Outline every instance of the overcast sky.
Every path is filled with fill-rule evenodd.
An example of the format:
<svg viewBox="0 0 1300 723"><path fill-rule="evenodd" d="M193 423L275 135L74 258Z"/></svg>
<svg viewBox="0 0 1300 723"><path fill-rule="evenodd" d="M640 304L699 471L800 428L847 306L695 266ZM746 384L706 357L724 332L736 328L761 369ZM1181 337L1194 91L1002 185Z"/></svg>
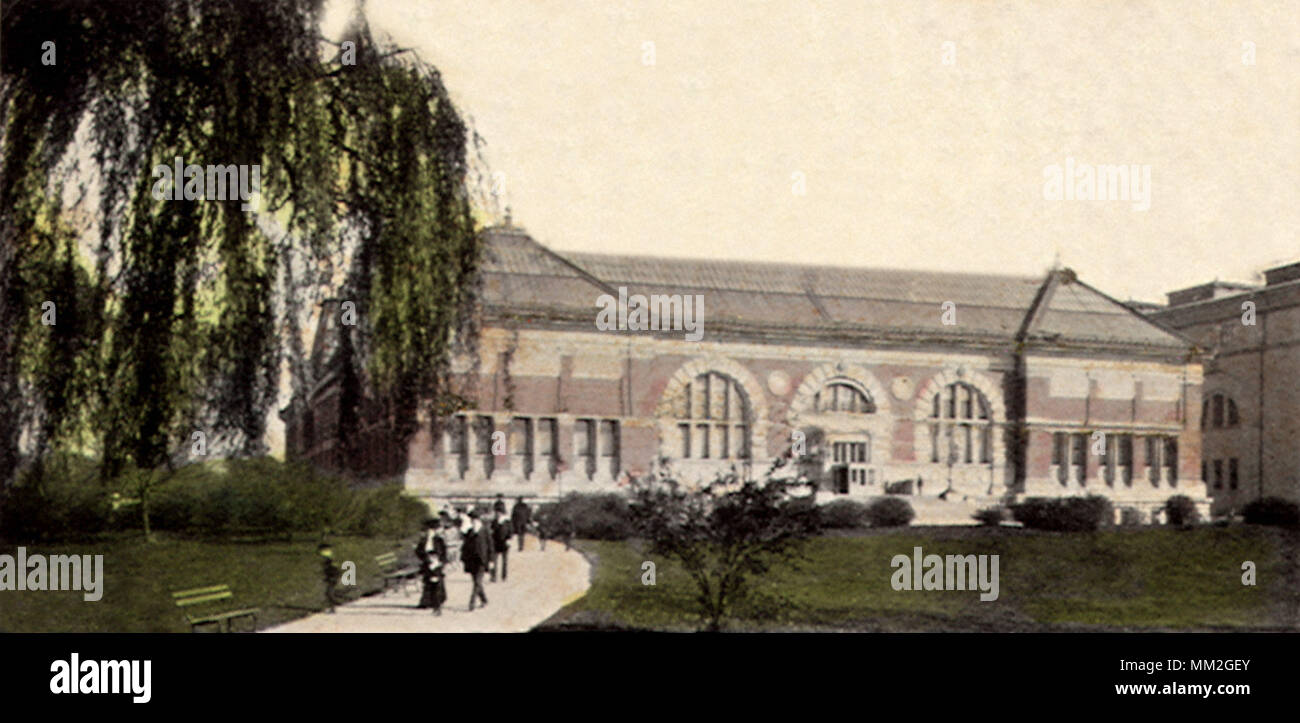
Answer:
<svg viewBox="0 0 1300 723"><path fill-rule="evenodd" d="M1059 258L1086 279L1116 297L1163 301L1163 292L1215 278L1248 281L1263 267L1300 259L1300 2L900 2L769 0L435 0L366 0L371 26L440 68L455 100L487 142L486 156L518 224L556 249L1038 275ZM1077 163L1150 166L1150 210L1139 211L1126 201L1046 200L1044 168Z"/></svg>

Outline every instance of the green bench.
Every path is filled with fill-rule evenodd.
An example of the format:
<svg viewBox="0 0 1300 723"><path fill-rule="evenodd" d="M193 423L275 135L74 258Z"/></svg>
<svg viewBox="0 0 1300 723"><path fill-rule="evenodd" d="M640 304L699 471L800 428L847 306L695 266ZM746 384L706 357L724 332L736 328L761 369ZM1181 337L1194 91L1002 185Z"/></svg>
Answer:
<svg viewBox="0 0 1300 723"><path fill-rule="evenodd" d="M419 575L420 571L418 567L400 567L396 553L390 552L375 556L375 560L381 571L383 579L383 590L386 595L391 584L400 585L401 590L405 594L405 587L408 582L412 581Z"/></svg>
<svg viewBox="0 0 1300 723"><path fill-rule="evenodd" d="M199 605L208 606L204 609L211 609L211 603L234 599L229 586L223 584L173 592L172 597L177 606L184 609ZM256 630L256 617L260 609L252 608L223 611L197 615L187 610L185 616L191 627L191 632L195 632L199 626L215 624L219 633L223 621L226 625L226 632L230 632L233 619L248 617L252 620L253 630Z"/></svg>

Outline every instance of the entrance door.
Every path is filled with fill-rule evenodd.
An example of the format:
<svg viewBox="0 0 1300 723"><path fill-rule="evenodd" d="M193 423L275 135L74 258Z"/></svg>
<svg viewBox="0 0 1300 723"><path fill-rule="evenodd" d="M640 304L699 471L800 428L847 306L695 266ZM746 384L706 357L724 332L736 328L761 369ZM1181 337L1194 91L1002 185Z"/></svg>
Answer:
<svg viewBox="0 0 1300 723"><path fill-rule="evenodd" d="M849 468L845 465L838 465L833 468L833 489L836 494L847 494L849 491Z"/></svg>

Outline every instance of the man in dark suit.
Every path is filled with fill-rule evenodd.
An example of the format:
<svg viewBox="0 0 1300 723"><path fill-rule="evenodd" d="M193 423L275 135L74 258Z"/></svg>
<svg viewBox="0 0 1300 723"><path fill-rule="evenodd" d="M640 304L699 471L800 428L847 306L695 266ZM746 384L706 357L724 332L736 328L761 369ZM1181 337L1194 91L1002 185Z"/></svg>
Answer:
<svg viewBox="0 0 1300 723"><path fill-rule="evenodd" d="M465 570L471 577L473 584L468 610L473 611L476 598L486 607L487 600L483 586L483 576L492 559L490 533L482 524L477 510L473 510L469 512L471 524L464 536L461 555L462 563Z"/></svg>
<svg viewBox="0 0 1300 723"><path fill-rule="evenodd" d="M493 554L493 564L491 570L491 581L496 582L498 570L502 581L506 581L508 566L508 554L510 546L510 538L512 530L510 519L502 513L495 513L491 525L492 546Z"/></svg>
<svg viewBox="0 0 1300 723"><path fill-rule="evenodd" d="M513 528L518 540L518 550L522 552L524 548L525 534L528 529L531 519L531 510L522 497L518 497L511 513L511 520Z"/></svg>
<svg viewBox="0 0 1300 723"><path fill-rule="evenodd" d="M506 505L502 494L498 493L495 498L493 505L493 512L499 514L506 514Z"/></svg>

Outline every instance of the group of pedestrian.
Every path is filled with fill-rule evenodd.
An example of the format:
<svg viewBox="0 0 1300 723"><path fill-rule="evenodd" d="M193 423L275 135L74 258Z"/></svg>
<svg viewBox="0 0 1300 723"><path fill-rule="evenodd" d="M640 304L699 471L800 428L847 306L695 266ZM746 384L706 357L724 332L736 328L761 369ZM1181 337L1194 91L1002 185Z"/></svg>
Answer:
<svg viewBox="0 0 1300 723"><path fill-rule="evenodd" d="M484 575L490 575L490 582L507 580L510 538L517 535L519 551L523 551L525 533L533 529L531 508L520 496L507 516L505 499L498 493L493 504L490 520L486 523L478 509L455 508L454 514L444 509L437 517L426 520L424 537L417 543L415 552L419 560L423 589L418 608L432 608L435 615L441 615L441 607L446 599L445 579L447 566L457 560L473 582L468 610L473 611L477 603L481 607L488 603L484 585ZM456 545L449 544L449 538L455 538Z"/></svg>

